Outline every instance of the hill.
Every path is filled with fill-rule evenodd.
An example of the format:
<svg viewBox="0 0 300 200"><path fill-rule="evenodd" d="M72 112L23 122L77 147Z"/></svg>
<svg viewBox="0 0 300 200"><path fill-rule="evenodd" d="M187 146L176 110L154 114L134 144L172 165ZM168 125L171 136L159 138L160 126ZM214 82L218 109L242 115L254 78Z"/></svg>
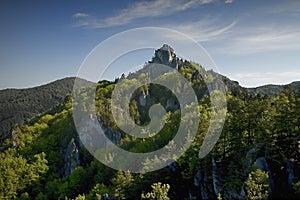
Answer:
<svg viewBox="0 0 300 200"><path fill-rule="evenodd" d="M261 86L254 88L247 88L247 90L251 93L256 94L260 94L269 96L273 96L273 97L278 95L283 91L286 89L292 88L294 91L298 91L298 90L300 86L300 81L296 81L286 85L276 85L272 84Z"/></svg>
<svg viewBox="0 0 300 200"><path fill-rule="evenodd" d="M151 106L159 104L166 109L165 119L160 120L166 123L158 134L146 131L139 134L148 134L152 137L140 138L128 134L119 128L119 124L128 125L121 111L116 117L112 113L112 94L119 80L112 81L99 80L95 91L87 86L75 92L80 101L74 103L70 95L58 106L49 112L35 116L25 123L14 128L12 138L5 141L0 149L0 198L17 199L155 199L300 199L300 140L299 136L300 108L300 92L286 88L276 96L258 95L243 88L236 82L192 62L178 59L172 49L165 46L155 51L154 59L147 63L166 64L175 69L189 81L198 98L198 104L193 102L185 106L192 115L200 118L200 124L188 120L184 137L176 143L174 136L182 123L188 116L181 117L182 112L181 103L170 90L155 84L145 84L127 97L125 92L138 82L139 77L146 82L152 77L146 66L138 72L123 76L118 80L124 79L124 90L116 94L121 104L130 98L129 110L132 120L139 125L151 124L149 114ZM103 153L106 164L119 160L118 165L129 166L142 164L142 169L147 170L159 165L172 156L171 162L165 167L156 171L137 174L115 170L98 161L89 151L88 146L96 148L96 153ZM224 112L226 117L222 132L213 149L203 158L198 157L211 123L218 126L212 126L213 130L219 129L218 122L223 119L215 117ZM129 152L140 153L153 152L170 144L164 153L153 158L145 157L140 164L137 160L131 162L128 157L111 153L95 147L104 142L105 150L110 150L113 144ZM227 86L227 109L223 108L221 103L211 104L210 94L219 99L222 88L218 87L219 75ZM195 125L197 129L196 136L182 156L178 157L173 153L177 145L191 140L190 131ZM80 129L75 128L73 110L88 114L88 117L79 118L79 123L85 125ZM99 122L110 142L105 141L95 130ZM176 79L175 90L186 89L189 84ZM157 77L162 81L174 76L169 70ZM90 98L96 100L95 105L91 104ZM193 108L193 104L198 106L199 112ZM94 109L95 115L88 113ZM94 91L95 97L90 95ZM207 92L209 87L211 92Z"/></svg>
<svg viewBox="0 0 300 200"><path fill-rule="evenodd" d="M11 135L12 128L23 123L25 119L26 120L37 115L45 112L63 102L67 94L71 93L73 88L73 84L75 79L74 77L70 77L58 80L57 80L48 84L36 87L25 89L10 89L0 90L0 147L3 140L10 137ZM87 81L82 80L83 83Z"/></svg>

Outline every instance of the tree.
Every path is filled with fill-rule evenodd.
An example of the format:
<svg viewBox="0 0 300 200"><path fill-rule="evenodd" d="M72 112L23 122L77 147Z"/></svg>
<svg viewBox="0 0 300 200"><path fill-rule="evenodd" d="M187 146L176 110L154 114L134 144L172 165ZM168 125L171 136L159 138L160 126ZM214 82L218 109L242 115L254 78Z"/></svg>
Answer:
<svg viewBox="0 0 300 200"><path fill-rule="evenodd" d="M98 185L97 183L89 193L87 196L87 199L96 199L97 197L101 197L103 195L111 193L111 189L106 186L107 185L101 184L98 183Z"/></svg>
<svg viewBox="0 0 300 200"><path fill-rule="evenodd" d="M169 200L170 198L168 196L168 192L170 188L170 185L168 184L163 184L160 182L159 182L151 185L151 186L153 190L145 195L143 193L141 196L142 199L157 200Z"/></svg>
<svg viewBox="0 0 300 200"><path fill-rule="evenodd" d="M1 170L0 177L0 199L5 198L15 198L20 190L24 189L33 182L39 179L41 174L45 173L48 170L47 161L44 153L34 155L35 160L31 161L34 163L29 163L26 159L16 153L16 150L9 149L5 152L0 154L0 172Z"/></svg>
<svg viewBox="0 0 300 200"><path fill-rule="evenodd" d="M75 199L76 200L85 200L86 198L84 194L82 195L79 194Z"/></svg>
<svg viewBox="0 0 300 200"><path fill-rule="evenodd" d="M118 171L116 177L111 180L113 181L111 181L114 187L115 196L119 199L127 199L127 195L129 194L130 190L130 188L134 180L130 172L128 171L126 172Z"/></svg>
<svg viewBox="0 0 300 200"><path fill-rule="evenodd" d="M256 200L267 199L269 195L270 191L269 182L269 177L267 172L264 172L259 169L255 169L257 170L251 172L248 177L248 180L246 181L247 199L254 200Z"/></svg>

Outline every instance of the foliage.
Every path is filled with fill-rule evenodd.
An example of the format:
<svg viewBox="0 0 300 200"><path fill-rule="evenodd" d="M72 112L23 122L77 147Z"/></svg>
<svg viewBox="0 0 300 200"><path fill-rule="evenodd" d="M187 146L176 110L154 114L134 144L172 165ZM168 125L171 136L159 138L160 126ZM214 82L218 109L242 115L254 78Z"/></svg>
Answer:
<svg viewBox="0 0 300 200"><path fill-rule="evenodd" d="M254 171L252 171L249 175L248 179L246 182L247 198L251 200L257 200L264 199L268 199L269 193L270 193L269 184L269 177L267 173L258 169Z"/></svg>
<svg viewBox="0 0 300 200"><path fill-rule="evenodd" d="M130 189L134 180L130 172L127 171L127 172L118 171L116 175L117 176L112 179L112 184L114 189L114 193L117 198L120 199L126 199L127 194L130 193Z"/></svg>
<svg viewBox="0 0 300 200"><path fill-rule="evenodd" d="M163 184L159 182L158 183L154 183L151 185L152 189L152 191L147 193L146 195L142 194L141 198L143 199L156 200L169 200L170 198L168 196L168 192L170 188L170 185L168 184Z"/></svg>
<svg viewBox="0 0 300 200"><path fill-rule="evenodd" d="M27 89L10 89L0 90L0 147L4 140L11 137L10 133L15 126L23 123L24 121L48 111L52 112L56 112L53 108L60 104L64 103L66 96L72 91L75 78L73 77L69 77L63 79L52 82L45 85ZM77 79L77 81L83 84L90 83L82 79ZM52 111L49 110L53 109Z"/></svg>

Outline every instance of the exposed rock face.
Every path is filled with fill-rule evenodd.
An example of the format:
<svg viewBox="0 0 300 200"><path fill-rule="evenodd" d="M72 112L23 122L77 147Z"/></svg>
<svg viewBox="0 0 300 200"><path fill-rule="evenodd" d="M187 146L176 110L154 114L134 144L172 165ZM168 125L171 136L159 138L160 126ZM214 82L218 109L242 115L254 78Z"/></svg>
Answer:
<svg viewBox="0 0 300 200"><path fill-rule="evenodd" d="M248 170L251 164L253 164L255 158L255 154L262 146L262 144L258 143L260 144L257 144L247 152L246 157L246 163L244 169L245 167L245 175L248 174Z"/></svg>
<svg viewBox="0 0 300 200"><path fill-rule="evenodd" d="M203 199L214 199L215 197L212 185L209 183L207 175L205 172L198 171L194 178L194 184L195 186L200 188L200 192L202 200Z"/></svg>
<svg viewBox="0 0 300 200"><path fill-rule="evenodd" d="M110 139L112 143L116 144L116 145L120 143L121 139L121 133L117 131L115 131L111 129L106 129L105 133L108 138Z"/></svg>
<svg viewBox="0 0 300 200"><path fill-rule="evenodd" d="M150 94L149 96L148 91L146 92L143 91L143 93L139 95L139 102L138 102L140 106L144 107L147 106L147 102L148 103L150 99Z"/></svg>
<svg viewBox="0 0 300 200"><path fill-rule="evenodd" d="M84 126L82 126L82 129L78 131L80 138L80 145L84 145L96 148L95 151L100 146L105 147L103 146L107 147L112 144L110 143L116 144L116 145L120 143L121 137L121 133L118 131L112 130L114 129L107 128L102 124L101 120L95 117L91 116L90 115L90 119L86 120L82 120L81 124L82 123L84 123ZM99 125L100 125L105 135L109 138L110 142L105 142L104 138L101 138L105 136L99 134L98 129L99 131Z"/></svg>
<svg viewBox="0 0 300 200"><path fill-rule="evenodd" d="M175 101L173 99L169 99L167 100L166 109L169 110L173 110L175 105Z"/></svg>
<svg viewBox="0 0 300 200"><path fill-rule="evenodd" d="M259 169L264 172L267 172L269 177L269 183L271 191L271 195L273 190L274 192L274 182L271 172L269 168L265 157L260 157L256 159L255 164L256 168Z"/></svg>
<svg viewBox="0 0 300 200"><path fill-rule="evenodd" d="M170 66L170 67L178 69L178 59L175 54L173 49L168 45L164 44L161 48L156 50L155 53L154 57L153 57L151 62L153 63L157 63Z"/></svg>
<svg viewBox="0 0 300 200"><path fill-rule="evenodd" d="M287 162L286 167L286 171L288 178L287 177L288 185L288 186L291 191L293 184L295 184L297 181L298 183L298 178L295 174L295 173L294 169L295 171L294 161L295 160L291 159Z"/></svg>
<svg viewBox="0 0 300 200"><path fill-rule="evenodd" d="M70 175L73 170L80 165L79 153L78 148L73 138L68 145L67 148L64 160L65 164L64 169L65 169L64 174L64 176L66 176Z"/></svg>
<svg viewBox="0 0 300 200"><path fill-rule="evenodd" d="M168 166L172 172L176 172L177 166L176 161L172 161L169 165L168 163Z"/></svg>
<svg viewBox="0 0 300 200"><path fill-rule="evenodd" d="M215 195L218 196L218 195L221 191L221 186L222 184L220 176L218 176L217 165L217 164L214 158L212 158L212 173L213 183Z"/></svg>
<svg viewBox="0 0 300 200"><path fill-rule="evenodd" d="M218 171L217 164L214 158L212 158L212 168L211 175L212 179L210 182L209 177L211 177L207 173L200 170L197 173L194 178L194 186L198 187L200 190L201 198L204 199L216 199L217 195L221 193L222 187L222 183L220 175L219 176L220 172Z"/></svg>

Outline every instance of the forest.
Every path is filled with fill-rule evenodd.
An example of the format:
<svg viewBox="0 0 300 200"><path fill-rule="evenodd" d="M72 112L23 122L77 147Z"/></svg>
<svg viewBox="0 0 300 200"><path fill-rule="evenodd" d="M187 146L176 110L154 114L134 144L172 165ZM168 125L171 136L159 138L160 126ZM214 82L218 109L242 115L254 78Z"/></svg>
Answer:
<svg viewBox="0 0 300 200"><path fill-rule="evenodd" d="M14 128L12 133L12 137L4 141L0 149L0 199L77 199L159 199L163 200L172 199L293 199L300 198L300 124L300 90L292 85L284 87L281 91L270 95L258 92L254 93L240 87L233 87L231 82L226 78L212 71L206 71L201 65L188 61L180 59L176 57L177 69L191 84L197 96L200 121L195 139L181 157L175 158L171 164L161 169L145 173L132 173L128 171L118 171L106 166L93 157L80 140L73 119L72 93L68 95L61 104L32 118L25 123ZM160 148L172 140L180 122L180 104L170 90L153 84L147 84L136 91L131 98L130 106L130 115L136 124L143 125L149 123L149 110L152 105L159 103L166 109L165 126L157 135L144 139L129 136L118 127L111 112L111 95L119 79L113 81L98 81L95 93L95 107L96 117L107 130L105 134L119 147L132 152L149 152ZM210 95L219 93L214 81L220 76L227 85L226 95L227 109L221 111L226 113L225 123L220 138L210 153L203 158L199 158L199 151L210 123L210 119L215 110L211 108ZM83 108L88 108L88 99L92 91L87 87L76 92L82 98ZM128 87L141 75L146 81L148 74L141 69L141 73L133 73L126 76ZM152 160L145 160L144 164L145 169L150 167L154 162L161 162L160 158ZM161 79L166 78L170 73L161 74ZM152 62L164 63L153 58ZM208 87L213 88L211 92L207 93ZM141 101L141 97L145 97L146 102Z"/></svg>

